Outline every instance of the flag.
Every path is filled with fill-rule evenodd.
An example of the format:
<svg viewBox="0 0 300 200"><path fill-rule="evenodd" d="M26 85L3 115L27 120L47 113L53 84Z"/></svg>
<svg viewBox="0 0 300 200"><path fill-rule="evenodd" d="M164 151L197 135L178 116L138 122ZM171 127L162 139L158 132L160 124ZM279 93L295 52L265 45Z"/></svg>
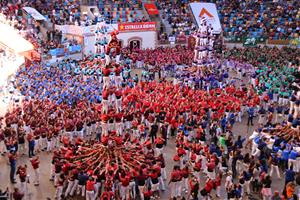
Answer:
<svg viewBox="0 0 300 200"><path fill-rule="evenodd" d="M150 3L148 4L144 4L144 6L147 11L149 15L158 15L159 13L159 12L156 6L155 5L155 4Z"/></svg>

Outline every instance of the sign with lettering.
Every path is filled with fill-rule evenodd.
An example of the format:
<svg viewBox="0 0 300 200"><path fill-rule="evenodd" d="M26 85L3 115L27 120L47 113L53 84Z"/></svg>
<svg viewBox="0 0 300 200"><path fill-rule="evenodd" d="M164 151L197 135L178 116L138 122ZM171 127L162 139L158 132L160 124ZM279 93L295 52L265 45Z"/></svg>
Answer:
<svg viewBox="0 0 300 200"><path fill-rule="evenodd" d="M118 31L121 32L139 31L155 31L156 29L156 23L154 22L138 22L134 23L126 23L118 24Z"/></svg>

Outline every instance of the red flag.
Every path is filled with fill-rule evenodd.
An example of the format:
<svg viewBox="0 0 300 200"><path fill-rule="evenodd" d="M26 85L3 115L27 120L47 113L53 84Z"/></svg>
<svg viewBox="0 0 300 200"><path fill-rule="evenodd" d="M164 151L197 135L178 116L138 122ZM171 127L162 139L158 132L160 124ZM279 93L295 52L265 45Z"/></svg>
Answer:
<svg viewBox="0 0 300 200"><path fill-rule="evenodd" d="M144 4L144 6L146 9L149 15L158 15L159 13L159 12L156 6L155 5L155 4L150 3L148 4Z"/></svg>

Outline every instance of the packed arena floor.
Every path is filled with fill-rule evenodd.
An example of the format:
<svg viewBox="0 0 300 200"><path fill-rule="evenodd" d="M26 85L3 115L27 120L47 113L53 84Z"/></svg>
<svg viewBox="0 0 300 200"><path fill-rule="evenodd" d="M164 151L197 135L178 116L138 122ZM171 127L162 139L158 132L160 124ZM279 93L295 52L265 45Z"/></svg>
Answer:
<svg viewBox="0 0 300 200"><path fill-rule="evenodd" d="M10 1L0 1L0 50L0 199L27 200L75 199L98 200L141 200L160 199L185 200L237 199L290 200L300 199L300 37L300 12L299 1L206 1L202 2L180 1L148 1L70 0ZM235 41L227 39L235 37Z"/></svg>

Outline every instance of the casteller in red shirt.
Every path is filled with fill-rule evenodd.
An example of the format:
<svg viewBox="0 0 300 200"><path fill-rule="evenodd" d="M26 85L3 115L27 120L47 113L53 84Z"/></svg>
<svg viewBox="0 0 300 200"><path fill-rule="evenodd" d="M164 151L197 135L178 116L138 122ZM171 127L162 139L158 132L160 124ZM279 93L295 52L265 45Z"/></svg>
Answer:
<svg viewBox="0 0 300 200"><path fill-rule="evenodd" d="M145 200L149 200L148 199L150 200L153 193L151 190L152 189L148 189L143 191L144 197Z"/></svg>
<svg viewBox="0 0 300 200"><path fill-rule="evenodd" d="M40 164L38 157L34 159L32 159L30 160L31 164L33 168L34 169L38 169L39 167L39 162Z"/></svg>
<svg viewBox="0 0 300 200"><path fill-rule="evenodd" d="M122 186L126 187L129 186L130 180L130 175L126 174L128 175L122 176L120 176L120 181L122 185Z"/></svg>
<svg viewBox="0 0 300 200"><path fill-rule="evenodd" d="M104 191L101 196L101 200L108 200L112 199L112 198L114 195L115 194L111 191Z"/></svg>
<svg viewBox="0 0 300 200"><path fill-rule="evenodd" d="M102 70L103 77L104 76L108 77L110 75L111 71L108 67L103 67Z"/></svg>
<svg viewBox="0 0 300 200"><path fill-rule="evenodd" d="M121 72L122 72L122 68L117 65L116 66L114 70L116 76L120 76Z"/></svg>
<svg viewBox="0 0 300 200"><path fill-rule="evenodd" d="M210 193L214 187L214 181L210 179L206 182L204 189L205 189L207 193Z"/></svg>

